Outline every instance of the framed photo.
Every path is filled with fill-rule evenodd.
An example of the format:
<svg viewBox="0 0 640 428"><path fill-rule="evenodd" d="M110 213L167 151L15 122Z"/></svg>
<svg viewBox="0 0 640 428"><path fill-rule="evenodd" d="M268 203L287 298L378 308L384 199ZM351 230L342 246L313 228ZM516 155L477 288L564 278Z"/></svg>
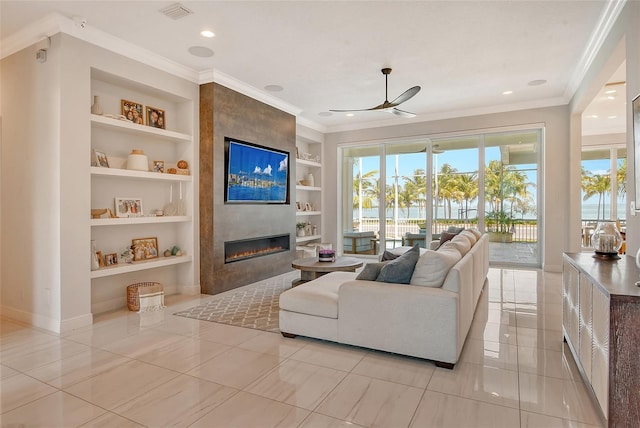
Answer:
<svg viewBox="0 0 640 428"><path fill-rule="evenodd" d="M96 255L98 260L98 263L100 268L105 267L105 261L104 259L101 251L96 251Z"/></svg>
<svg viewBox="0 0 640 428"><path fill-rule="evenodd" d="M143 217L143 211L142 202L140 198L127 197L128 198L119 197L115 197L115 205L116 217L120 218L139 217Z"/></svg>
<svg viewBox="0 0 640 428"><path fill-rule="evenodd" d="M117 253L111 253L113 254L108 254L104 256L104 263L107 267L110 266L117 265L118 263L118 257Z"/></svg>
<svg viewBox="0 0 640 428"><path fill-rule="evenodd" d="M135 102L122 99L121 102L121 112L123 116L125 116L126 120L130 121L137 124L144 124L143 105Z"/></svg>
<svg viewBox="0 0 640 428"><path fill-rule="evenodd" d="M152 107L147 106L146 109L147 121L147 125L153 127L158 128L165 129L166 123L166 118L164 110L162 110Z"/></svg>
<svg viewBox="0 0 640 428"><path fill-rule="evenodd" d="M109 165L107 156L105 153L95 150L95 155L96 165L99 167L109 168Z"/></svg>
<svg viewBox="0 0 640 428"><path fill-rule="evenodd" d="M153 172L164 173L165 171L165 162L162 160L154 160L153 163Z"/></svg>
<svg viewBox="0 0 640 428"><path fill-rule="evenodd" d="M155 236L150 238L142 238L132 239L133 254L134 256L133 261L140 261L152 259L159 257L157 239Z"/></svg>

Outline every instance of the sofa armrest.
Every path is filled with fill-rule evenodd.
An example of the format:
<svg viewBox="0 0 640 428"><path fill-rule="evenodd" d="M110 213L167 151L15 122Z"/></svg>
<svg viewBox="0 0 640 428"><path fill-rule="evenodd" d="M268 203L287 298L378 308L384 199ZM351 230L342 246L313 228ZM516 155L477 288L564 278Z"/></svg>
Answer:
<svg viewBox="0 0 640 428"><path fill-rule="evenodd" d="M429 244L429 249L433 250L437 250L438 249L440 245L440 241L438 240L431 240Z"/></svg>

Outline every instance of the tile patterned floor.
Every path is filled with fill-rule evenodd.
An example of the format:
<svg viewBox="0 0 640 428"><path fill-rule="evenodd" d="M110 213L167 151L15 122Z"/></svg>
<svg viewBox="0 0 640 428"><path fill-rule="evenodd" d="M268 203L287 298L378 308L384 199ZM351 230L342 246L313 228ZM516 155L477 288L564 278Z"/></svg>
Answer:
<svg viewBox="0 0 640 428"><path fill-rule="evenodd" d="M186 427L293 427L310 428L341 427L528 427L599 427L603 425L561 337L561 275L529 270L490 269L488 285L481 297L470 334L457 367L452 371L435 367L432 362L305 338L286 339L277 334L171 315L175 312L209 302L212 296L168 296L166 309L162 313L138 314L123 310L97 316L93 326L60 336L3 319L0 323L0 425L5 426L84 427L154 427L168 425Z"/></svg>

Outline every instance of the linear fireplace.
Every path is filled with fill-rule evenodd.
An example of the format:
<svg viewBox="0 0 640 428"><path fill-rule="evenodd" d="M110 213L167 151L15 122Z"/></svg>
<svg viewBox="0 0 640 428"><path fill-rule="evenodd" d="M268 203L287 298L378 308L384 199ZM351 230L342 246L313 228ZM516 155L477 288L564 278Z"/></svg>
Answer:
<svg viewBox="0 0 640 428"><path fill-rule="evenodd" d="M290 234L283 234L256 238L232 241L228 241L224 243L224 249L225 257L224 262L225 264L278 253L290 250Z"/></svg>

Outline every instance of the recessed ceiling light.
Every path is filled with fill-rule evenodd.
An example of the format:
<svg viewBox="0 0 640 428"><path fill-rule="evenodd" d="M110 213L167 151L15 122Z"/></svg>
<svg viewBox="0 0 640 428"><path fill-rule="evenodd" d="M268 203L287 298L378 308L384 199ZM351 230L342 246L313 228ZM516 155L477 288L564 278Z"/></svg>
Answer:
<svg viewBox="0 0 640 428"><path fill-rule="evenodd" d="M188 48L188 52L193 55L195 56L202 57L211 57L214 55L214 51L209 48L201 46L192 46Z"/></svg>
<svg viewBox="0 0 640 428"><path fill-rule="evenodd" d="M597 116L599 115L592 114L594 115L587 116L590 118L594 118L594 119L599 117Z"/></svg>
<svg viewBox="0 0 640 428"><path fill-rule="evenodd" d="M283 87L279 85L268 85L263 88L266 90L272 92L279 92L283 91Z"/></svg>
<svg viewBox="0 0 640 428"><path fill-rule="evenodd" d="M505 95L509 95L513 94L513 91L509 90L505 91L501 94Z"/></svg>
<svg viewBox="0 0 640 428"><path fill-rule="evenodd" d="M542 85L548 82L544 79L536 79L538 80L533 80L529 82L528 83L529 86L537 86Z"/></svg>
<svg viewBox="0 0 640 428"><path fill-rule="evenodd" d="M604 93L607 94L613 94L617 92L615 89L610 89L612 90L608 90Z"/></svg>
<svg viewBox="0 0 640 428"><path fill-rule="evenodd" d="M608 98L607 99L611 100L615 100L617 98L614 96L610 95L606 97Z"/></svg>
<svg viewBox="0 0 640 428"><path fill-rule="evenodd" d="M614 115L613 115L612 116L608 116L608 119L614 119L618 117Z"/></svg>
<svg viewBox="0 0 640 428"><path fill-rule="evenodd" d="M215 35L212 31L208 30L204 30L200 33L203 37L210 38L211 38L215 36Z"/></svg>
<svg viewBox="0 0 640 428"><path fill-rule="evenodd" d="M327 111L318 113L319 116L328 117L333 115L333 113L329 112L325 112Z"/></svg>
<svg viewBox="0 0 640 428"><path fill-rule="evenodd" d="M348 117L352 117L356 115L353 113L347 113L346 116Z"/></svg>

